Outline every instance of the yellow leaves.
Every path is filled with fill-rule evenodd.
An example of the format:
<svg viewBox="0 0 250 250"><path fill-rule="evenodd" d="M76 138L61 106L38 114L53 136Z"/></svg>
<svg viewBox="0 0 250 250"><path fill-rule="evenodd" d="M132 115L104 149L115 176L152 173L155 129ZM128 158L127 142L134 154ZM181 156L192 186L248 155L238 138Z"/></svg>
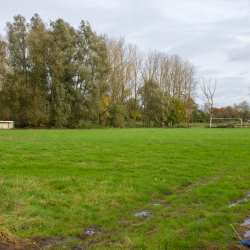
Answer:
<svg viewBox="0 0 250 250"><path fill-rule="evenodd" d="M101 112L100 112L102 115L105 114L105 116L109 116L109 115L108 111L107 111L111 103L111 97L103 96L101 100Z"/></svg>
<svg viewBox="0 0 250 250"><path fill-rule="evenodd" d="M136 113L136 119L140 120L142 117L142 115L137 112ZM135 112L133 109L130 113L130 117L133 118L134 118Z"/></svg>
<svg viewBox="0 0 250 250"><path fill-rule="evenodd" d="M107 108L109 105L111 101L111 97L109 97L105 96L104 98L103 96L101 100L102 106L103 107Z"/></svg>

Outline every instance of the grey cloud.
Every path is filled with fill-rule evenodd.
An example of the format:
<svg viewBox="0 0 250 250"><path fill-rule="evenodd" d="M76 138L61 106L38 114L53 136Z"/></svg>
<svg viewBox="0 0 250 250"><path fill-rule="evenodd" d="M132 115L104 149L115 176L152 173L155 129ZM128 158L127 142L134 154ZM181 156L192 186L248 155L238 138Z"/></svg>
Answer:
<svg viewBox="0 0 250 250"><path fill-rule="evenodd" d="M223 77L217 79L217 84L216 91L214 97L214 106L219 108L225 106L231 106L235 103L239 103L245 100L249 100L249 95L248 97L249 89L249 81L247 78L243 77ZM200 105L202 105L202 98L203 96L201 91L198 87L198 100L197 100Z"/></svg>
<svg viewBox="0 0 250 250"><path fill-rule="evenodd" d="M218 70L213 69L215 70L208 70L204 69L206 70L199 70L197 73L200 75L209 76L213 77L215 75L219 75L223 72L222 71Z"/></svg>
<svg viewBox="0 0 250 250"><path fill-rule="evenodd" d="M170 51L170 53L178 53L181 55L188 57L193 57L199 54L215 52L228 54L232 53L232 48L238 46L237 36L243 35L247 35L246 29L250 26L250 18L238 17L217 22L209 23L202 25L203 26L198 25L188 29L188 33L193 35L193 39L188 41L183 38L184 42L180 44L173 47Z"/></svg>
<svg viewBox="0 0 250 250"><path fill-rule="evenodd" d="M218 78L218 85L215 98L218 105L229 105L242 99L248 99L246 91L250 85L248 70L243 64L250 61L250 43L240 37L250 38L250 0L178 0L174 1L168 0L88 0L35 0L8 0L0 7L0 33L4 34L4 28L7 21L13 21L13 16L20 13L28 20L37 12L45 22L49 23L49 20L56 20L59 16L76 28L82 19L89 21L92 28L99 34L104 33L116 37L125 36L127 42L134 43L144 50L153 49L161 50L173 54L177 54L197 65L197 72L198 76L207 75ZM229 78L224 76L234 76Z"/></svg>
<svg viewBox="0 0 250 250"><path fill-rule="evenodd" d="M241 72L237 75L240 76L244 76L248 74L248 71L244 71L242 72Z"/></svg>
<svg viewBox="0 0 250 250"><path fill-rule="evenodd" d="M230 60L231 61L250 61L250 43L247 43L244 47L232 53Z"/></svg>

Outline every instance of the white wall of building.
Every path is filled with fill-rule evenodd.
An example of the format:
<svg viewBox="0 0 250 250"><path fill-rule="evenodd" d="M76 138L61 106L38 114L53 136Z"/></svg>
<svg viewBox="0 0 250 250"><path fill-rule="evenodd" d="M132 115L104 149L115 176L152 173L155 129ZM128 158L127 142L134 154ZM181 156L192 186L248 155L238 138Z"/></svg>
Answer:
<svg viewBox="0 0 250 250"><path fill-rule="evenodd" d="M14 122L12 121L0 121L0 129L9 129L14 128Z"/></svg>

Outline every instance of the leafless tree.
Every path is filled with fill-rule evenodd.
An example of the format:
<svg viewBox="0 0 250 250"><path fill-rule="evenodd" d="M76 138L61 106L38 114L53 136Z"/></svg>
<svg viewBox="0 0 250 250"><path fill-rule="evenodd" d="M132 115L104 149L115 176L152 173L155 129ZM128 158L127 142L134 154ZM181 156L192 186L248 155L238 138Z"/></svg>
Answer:
<svg viewBox="0 0 250 250"><path fill-rule="evenodd" d="M126 38L122 37L118 39L114 38L105 36L106 43L108 48L109 59L111 66L111 72L109 76L108 82L110 86L110 95L112 104L123 104L126 99L127 99L131 92L131 74L132 70L131 57L131 51L129 50L129 46L125 43L125 39Z"/></svg>
<svg viewBox="0 0 250 250"><path fill-rule="evenodd" d="M136 115L138 111L138 90L141 84L142 80L141 70L142 66L143 55L142 53L136 45L130 44L128 46L130 58L131 72L131 90L132 88L131 94L131 98L133 95L134 101L134 121L136 121Z"/></svg>
<svg viewBox="0 0 250 250"><path fill-rule="evenodd" d="M204 99L203 100L205 105L208 105L210 114L210 129L211 127L212 121L213 105L213 101L216 88L217 83L216 79L213 84L212 81L210 78L206 81L204 77L203 80L202 84L200 84L201 89L204 95Z"/></svg>
<svg viewBox="0 0 250 250"><path fill-rule="evenodd" d="M186 125L188 122L188 116L191 115L191 111L190 111L193 105L196 92L195 90L196 90L197 81L195 81L195 76L196 70L195 72L195 67L193 64L186 60L187 61L183 62L183 66L182 75L183 75L182 98L184 104L185 120Z"/></svg>
<svg viewBox="0 0 250 250"><path fill-rule="evenodd" d="M0 79L1 81L1 76L3 75L7 68L7 54L8 56L7 48L7 44L5 40L3 38L1 34L0 35Z"/></svg>

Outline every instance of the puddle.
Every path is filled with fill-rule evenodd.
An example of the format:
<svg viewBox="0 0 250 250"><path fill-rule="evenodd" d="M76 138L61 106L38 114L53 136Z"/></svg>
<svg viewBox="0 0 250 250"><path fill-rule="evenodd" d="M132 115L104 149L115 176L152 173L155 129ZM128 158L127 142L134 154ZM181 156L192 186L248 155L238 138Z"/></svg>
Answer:
<svg viewBox="0 0 250 250"><path fill-rule="evenodd" d="M145 217L141 217L140 222L147 221L151 220L154 216L154 214L149 214L150 212L145 210L145 211L140 212L138 213L134 213L135 216L143 216ZM156 203L152 205L158 206L156 205L162 205L160 204Z"/></svg>
<svg viewBox="0 0 250 250"><path fill-rule="evenodd" d="M87 230L85 233L89 235L94 235L96 233L94 229L90 229L92 230Z"/></svg>
<svg viewBox="0 0 250 250"><path fill-rule="evenodd" d="M36 243L37 244L41 247L43 246L46 249L48 249L56 245L56 246L60 246L62 245L62 241L57 239L53 239L47 236L48 237L44 238L38 236L34 238L34 240Z"/></svg>
<svg viewBox="0 0 250 250"><path fill-rule="evenodd" d="M241 203L243 201L249 201L247 200L249 199L245 198L243 199L242 199L233 203L229 204L228 206L229 208Z"/></svg>
<svg viewBox="0 0 250 250"><path fill-rule="evenodd" d="M250 218L246 220L240 225L246 225L244 226L250 225Z"/></svg>
<svg viewBox="0 0 250 250"><path fill-rule="evenodd" d="M145 216L150 213L147 211L143 211L141 212L133 214L136 216Z"/></svg>
<svg viewBox="0 0 250 250"><path fill-rule="evenodd" d="M240 201L237 201L239 202L232 203L228 205L229 208L234 206L240 203Z"/></svg>
<svg viewBox="0 0 250 250"><path fill-rule="evenodd" d="M250 231L247 231L244 235L245 238L250 237Z"/></svg>
<svg viewBox="0 0 250 250"><path fill-rule="evenodd" d="M209 181L205 183L200 184L203 186L205 186L214 182L211 181Z"/></svg>
<svg viewBox="0 0 250 250"><path fill-rule="evenodd" d="M87 238L95 237L96 236L101 233L101 229L95 226L83 229L83 233L73 234L63 236L61 232L56 235L60 238L56 239L52 238L48 235L45 237L37 236L33 238L33 240L36 245L40 249L46 249L50 250L55 249L62 249L70 247L71 250L83 250L87 249L83 246L83 241ZM1 243L0 245L0 250L1 250Z"/></svg>
<svg viewBox="0 0 250 250"><path fill-rule="evenodd" d="M246 201L246 202L250 199L248 198L244 198L242 199L241 199L228 205L229 208L234 206L242 202L242 201ZM250 191L247 195L247 197L250 197Z"/></svg>
<svg viewBox="0 0 250 250"><path fill-rule="evenodd" d="M85 231L85 235L86 234L91 236L96 234L100 234L100 230L99 232L96 228L89 228L89 229Z"/></svg>
<svg viewBox="0 0 250 250"><path fill-rule="evenodd" d="M143 221L148 221L152 219L154 217L152 216L151 216L147 218Z"/></svg>

